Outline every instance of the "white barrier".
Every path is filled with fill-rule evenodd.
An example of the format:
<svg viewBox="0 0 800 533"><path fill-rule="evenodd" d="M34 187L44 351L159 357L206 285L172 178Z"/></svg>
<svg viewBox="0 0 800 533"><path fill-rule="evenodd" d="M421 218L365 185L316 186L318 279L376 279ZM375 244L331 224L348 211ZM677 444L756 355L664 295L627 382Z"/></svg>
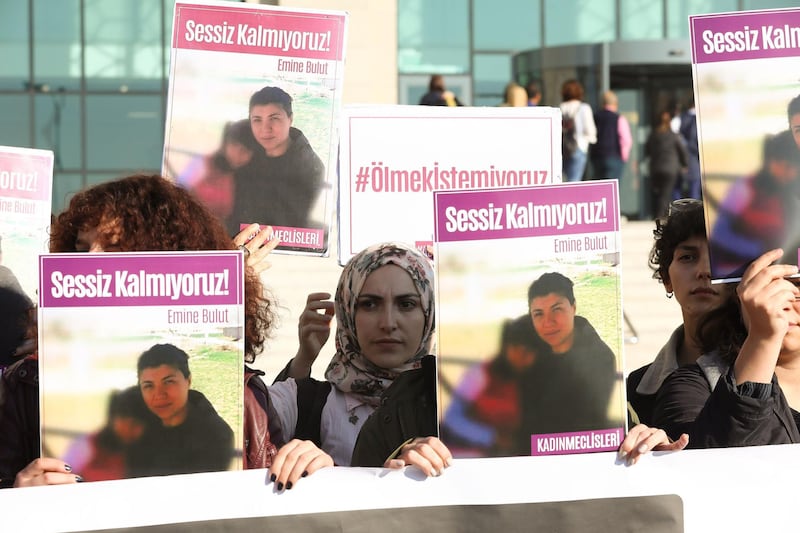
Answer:
<svg viewBox="0 0 800 533"><path fill-rule="evenodd" d="M300 481L292 490L277 493L263 470L203 474L5 490L0 491L0 528L4 531L84 531L151 526L147 531L194 531L207 528L222 531L274 530L275 526L298 531L407 531L414 523L418 531L514 531L542 527L547 530L638 531L786 531L796 528L797 474L800 463L800 446L783 446L687 451L646 456L633 468L616 463L615 453L546 457L458 460L439 478L424 479L414 468L398 471L361 468L328 468Z"/></svg>

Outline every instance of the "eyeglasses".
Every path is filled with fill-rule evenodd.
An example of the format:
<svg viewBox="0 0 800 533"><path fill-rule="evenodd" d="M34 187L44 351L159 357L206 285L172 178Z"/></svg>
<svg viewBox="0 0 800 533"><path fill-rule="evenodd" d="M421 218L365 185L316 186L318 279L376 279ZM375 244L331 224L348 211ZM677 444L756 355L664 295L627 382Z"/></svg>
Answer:
<svg viewBox="0 0 800 533"><path fill-rule="evenodd" d="M692 198L682 198L673 201L670 203L668 211L668 217L677 212L685 211L696 206L702 205L702 201L698 199Z"/></svg>

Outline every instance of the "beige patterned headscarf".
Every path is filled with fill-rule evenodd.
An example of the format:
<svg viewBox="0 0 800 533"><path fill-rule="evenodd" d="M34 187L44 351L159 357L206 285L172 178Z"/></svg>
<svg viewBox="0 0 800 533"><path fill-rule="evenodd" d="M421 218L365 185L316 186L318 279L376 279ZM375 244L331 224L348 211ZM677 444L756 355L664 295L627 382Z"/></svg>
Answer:
<svg viewBox="0 0 800 533"><path fill-rule="evenodd" d="M404 371L420 367L420 360L429 353L435 324L433 281L433 273L430 261L415 249L396 243L384 243L369 247L354 256L345 266L338 284L334 303L337 326L335 339L336 351L325 373L325 378L341 391L355 394L365 403L377 406L380 402L380 396L396 377ZM355 318L357 299L368 276L377 269L388 264L399 266L409 274L420 296L425 323L420 343L413 357L399 367L388 369L378 367L370 362L361 352L356 333Z"/></svg>

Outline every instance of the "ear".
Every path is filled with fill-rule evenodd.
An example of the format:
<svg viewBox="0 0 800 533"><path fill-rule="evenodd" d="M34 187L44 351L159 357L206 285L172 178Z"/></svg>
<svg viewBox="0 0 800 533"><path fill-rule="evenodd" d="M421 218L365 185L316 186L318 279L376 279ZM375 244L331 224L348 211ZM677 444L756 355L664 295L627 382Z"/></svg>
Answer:
<svg viewBox="0 0 800 533"><path fill-rule="evenodd" d="M674 293L673 288L670 280L668 276L664 277L662 277L663 284L665 289L665 292L670 293Z"/></svg>

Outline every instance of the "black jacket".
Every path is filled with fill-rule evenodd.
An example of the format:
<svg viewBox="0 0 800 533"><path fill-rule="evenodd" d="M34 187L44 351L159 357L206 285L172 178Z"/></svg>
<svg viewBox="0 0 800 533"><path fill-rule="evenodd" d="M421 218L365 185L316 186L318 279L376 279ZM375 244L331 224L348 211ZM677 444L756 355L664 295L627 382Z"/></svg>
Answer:
<svg viewBox="0 0 800 533"><path fill-rule="evenodd" d="M35 356L30 356L8 367L4 372L0 381L0 488L12 487L17 473L40 455L39 417L38 361Z"/></svg>
<svg viewBox="0 0 800 533"><path fill-rule="evenodd" d="M731 372L726 366L717 365L716 372L719 378L715 378L706 363L711 356L703 356L694 364L679 368L667 378L657 396L654 414L654 425L665 430L671 438L676 439L683 433L689 434L689 448L705 448L747 446L792 443L800 442L800 435L791 410L774 375L771 384L757 384L749 382L736 386Z"/></svg>
<svg viewBox="0 0 800 533"><path fill-rule="evenodd" d="M615 355L599 336L593 327L584 317L576 316L574 320L574 341L570 350L561 354L543 353L536 362L520 379L521 421L517 444L519 455L531 455L531 435L596 430L624 425L622 420L609 420L608 413L609 403L617 377Z"/></svg>
<svg viewBox="0 0 800 533"><path fill-rule="evenodd" d="M227 470L233 458L234 446L233 432L226 422L219 416L212 405L200 391L190 390L188 401L189 407L187 416L182 424L172 427L165 427L158 422L148 426L140 439L130 446L127 458L128 477L136 477Z"/></svg>
<svg viewBox="0 0 800 533"><path fill-rule="evenodd" d="M250 162L235 173L235 190L233 211L230 217L229 232L233 235L238 234L240 223L250 224L256 222L265 225L306 228L311 227L310 215L325 179L324 165L300 130L293 127L290 130L291 145L283 155L276 157L269 157L264 154L263 149L256 153Z"/></svg>
<svg viewBox="0 0 800 533"><path fill-rule="evenodd" d="M429 355L423 358L421 368L404 372L398 376L382 396L381 404L365 422L357 438L352 457L351 466L361 466L380 467L399 446L409 439L417 437L438 436L436 389L436 361L434 356Z"/></svg>

